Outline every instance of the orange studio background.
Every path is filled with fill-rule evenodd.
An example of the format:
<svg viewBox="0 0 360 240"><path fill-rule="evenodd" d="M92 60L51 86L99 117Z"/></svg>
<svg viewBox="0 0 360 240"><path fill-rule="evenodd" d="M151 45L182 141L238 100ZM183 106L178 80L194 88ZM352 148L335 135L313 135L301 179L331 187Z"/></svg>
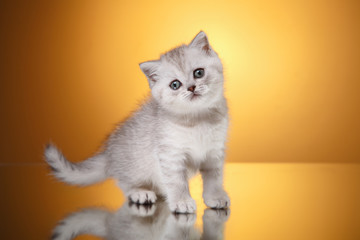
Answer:
<svg viewBox="0 0 360 240"><path fill-rule="evenodd" d="M360 80L360 1L229 1L166 1L155 0L149 1L0 1L0 40L1 62L0 69L1 139L0 160L2 164L42 162L43 145L50 140L54 141L72 161L80 161L95 151L117 122L125 118L148 93L148 84L138 66L140 62L157 58L162 53L182 43L188 43L201 29L207 33L212 45L223 60L226 82L226 95L229 101L231 124L229 134L227 162L325 162L360 163L360 96L359 92Z"/></svg>

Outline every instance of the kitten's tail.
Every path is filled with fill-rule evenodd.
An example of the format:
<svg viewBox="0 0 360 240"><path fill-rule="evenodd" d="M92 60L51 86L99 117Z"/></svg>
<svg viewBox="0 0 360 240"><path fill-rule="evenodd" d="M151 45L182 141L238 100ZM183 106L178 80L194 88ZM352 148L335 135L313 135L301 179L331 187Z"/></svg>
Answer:
<svg viewBox="0 0 360 240"><path fill-rule="evenodd" d="M53 144L48 144L46 148L44 153L45 159L50 166L51 169L54 176L60 180L69 184L75 185L79 185L83 186L92 184L101 181L105 180L107 177L105 170L107 160L104 153L98 154L82 162L78 163L73 163L67 160L61 152Z"/></svg>

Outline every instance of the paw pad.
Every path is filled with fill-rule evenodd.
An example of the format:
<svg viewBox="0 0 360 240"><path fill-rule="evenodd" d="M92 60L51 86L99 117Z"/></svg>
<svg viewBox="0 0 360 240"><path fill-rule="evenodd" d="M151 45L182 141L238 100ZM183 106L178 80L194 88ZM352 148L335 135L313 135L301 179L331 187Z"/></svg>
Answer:
<svg viewBox="0 0 360 240"><path fill-rule="evenodd" d="M154 192L150 191L139 191L135 192L132 192L134 193L130 194L129 198L133 203L142 204L151 204L155 203L157 198Z"/></svg>

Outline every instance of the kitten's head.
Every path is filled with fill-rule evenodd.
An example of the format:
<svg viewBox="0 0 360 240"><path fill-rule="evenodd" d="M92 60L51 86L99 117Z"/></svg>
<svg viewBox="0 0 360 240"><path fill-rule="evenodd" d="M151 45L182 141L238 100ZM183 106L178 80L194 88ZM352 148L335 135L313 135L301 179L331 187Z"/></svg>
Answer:
<svg viewBox="0 0 360 240"><path fill-rule="evenodd" d="M145 62L140 64L140 67L148 79L152 94L155 99L161 106L169 111L181 113L188 112L194 112L213 107L214 104L223 97L223 68L220 60L215 51L212 49L204 32L200 32L192 41L189 45L183 45L172 50L162 55L159 60Z"/></svg>

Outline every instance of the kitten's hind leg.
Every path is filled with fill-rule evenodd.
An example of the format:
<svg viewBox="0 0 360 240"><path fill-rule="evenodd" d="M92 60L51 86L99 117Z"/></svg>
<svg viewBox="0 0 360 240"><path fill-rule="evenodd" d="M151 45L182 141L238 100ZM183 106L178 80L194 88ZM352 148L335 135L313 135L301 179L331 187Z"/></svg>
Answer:
<svg viewBox="0 0 360 240"><path fill-rule="evenodd" d="M155 203L157 199L156 195L153 191L142 189L133 189L128 193L128 197L131 202L139 204L151 204Z"/></svg>
<svg viewBox="0 0 360 240"><path fill-rule="evenodd" d="M151 204L155 203L157 199L157 195L156 194L157 190L155 186L153 184L149 184L138 180L137 182L133 179L119 179L118 181L118 185L123 191L125 195L129 200L130 202L138 204Z"/></svg>

